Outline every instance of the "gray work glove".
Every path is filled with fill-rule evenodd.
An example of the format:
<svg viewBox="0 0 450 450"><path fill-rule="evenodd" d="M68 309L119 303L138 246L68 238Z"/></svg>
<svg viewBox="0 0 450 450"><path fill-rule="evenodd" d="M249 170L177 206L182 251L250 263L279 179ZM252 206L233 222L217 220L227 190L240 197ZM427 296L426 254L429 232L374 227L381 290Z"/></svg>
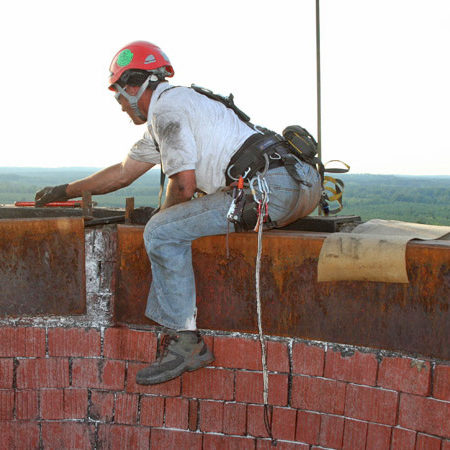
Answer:
<svg viewBox="0 0 450 450"><path fill-rule="evenodd" d="M35 198L35 207L39 207L43 206L48 203L52 202L65 201L71 198L67 196L66 190L68 183L63 185L55 186L54 187L50 186L44 188L36 193Z"/></svg>

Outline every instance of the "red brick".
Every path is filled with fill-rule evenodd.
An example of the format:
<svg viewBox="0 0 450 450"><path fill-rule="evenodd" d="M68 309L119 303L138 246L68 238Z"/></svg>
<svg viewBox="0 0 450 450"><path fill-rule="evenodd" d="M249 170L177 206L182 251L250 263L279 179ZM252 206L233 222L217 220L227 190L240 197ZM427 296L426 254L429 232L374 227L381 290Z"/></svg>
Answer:
<svg viewBox="0 0 450 450"><path fill-rule="evenodd" d="M152 449L165 449L188 450L202 449L202 436L200 433L196 433L180 431L156 429L153 429L151 433L151 437L150 441Z"/></svg>
<svg viewBox="0 0 450 450"><path fill-rule="evenodd" d="M188 429L189 403L188 399L171 397L167 397L165 401L165 426L171 428Z"/></svg>
<svg viewBox="0 0 450 450"><path fill-rule="evenodd" d="M414 450L415 446L416 438L416 432L414 431L404 429L400 428L393 428L392 435L392 439L391 450Z"/></svg>
<svg viewBox="0 0 450 450"><path fill-rule="evenodd" d="M137 423L138 417L138 395L125 393L117 393L116 396L115 409L115 413L114 422L121 424L128 424L132 425Z"/></svg>
<svg viewBox="0 0 450 450"><path fill-rule="evenodd" d="M255 441L251 438L237 437L225 436L210 434L205 434L203 438L203 450L254 450L255 446Z"/></svg>
<svg viewBox="0 0 450 450"><path fill-rule="evenodd" d="M248 372L238 371L236 374L236 387L235 389L236 401L247 403L263 403L263 374L256 372ZM288 375L280 374L269 374L269 381L268 400L269 404L281 406L286 406L288 401Z"/></svg>
<svg viewBox="0 0 450 450"><path fill-rule="evenodd" d="M64 389L64 411L66 419L81 419L87 417L88 402L88 398L87 389Z"/></svg>
<svg viewBox="0 0 450 450"><path fill-rule="evenodd" d="M261 359L261 349L259 340L236 337L220 337L214 336L214 349L215 361L213 365L218 367L235 368L254 370L262 370Z"/></svg>
<svg viewBox="0 0 450 450"><path fill-rule="evenodd" d="M334 448L342 448L343 437L344 423L344 418L336 416L322 415L321 418L321 425L320 430L319 441L320 445L327 447Z"/></svg>
<svg viewBox="0 0 450 450"><path fill-rule="evenodd" d="M343 382L318 378L314 378L306 376L294 376L292 384L292 397L291 402L293 407L297 408L336 414L341 414L344 412L345 398L345 392L346 386Z"/></svg>
<svg viewBox="0 0 450 450"><path fill-rule="evenodd" d="M283 372L289 373L289 353L288 346L286 342L273 341L267 341L267 362L268 370L272 371Z"/></svg>
<svg viewBox="0 0 450 450"><path fill-rule="evenodd" d="M273 445L271 439L257 439L256 442L257 442L256 449L259 450L275 450L273 449L280 450L309 450L309 445L301 443L287 442L280 441L276 441L276 446Z"/></svg>
<svg viewBox="0 0 450 450"><path fill-rule="evenodd" d="M162 427L164 419L164 397L143 397L141 400L141 408L140 421L141 425L156 427Z"/></svg>
<svg viewBox="0 0 450 450"><path fill-rule="evenodd" d="M99 389L121 390L124 388L125 368L125 363L121 361L115 361L99 359L74 359L72 366L72 385L76 387L85 387Z"/></svg>
<svg viewBox="0 0 450 450"><path fill-rule="evenodd" d="M435 368L434 373L433 396L436 398L443 400L450 401L450 366L438 365Z"/></svg>
<svg viewBox="0 0 450 450"><path fill-rule="evenodd" d="M399 421L399 425L406 428L435 435L450 439L450 403L423 397L416 396L409 394L402 394L400 398Z"/></svg>
<svg viewBox="0 0 450 450"><path fill-rule="evenodd" d="M2 327L0 330L0 357L6 357L10 356L15 357L41 357L45 356L45 329L32 327Z"/></svg>
<svg viewBox="0 0 450 450"><path fill-rule="evenodd" d="M26 390L22 391L18 390L16 393L15 400L16 418L20 420L33 420L39 418L38 399L38 392L36 391Z"/></svg>
<svg viewBox="0 0 450 450"><path fill-rule="evenodd" d="M13 420L14 411L15 395L13 390L0 390L0 420Z"/></svg>
<svg viewBox="0 0 450 450"><path fill-rule="evenodd" d="M366 450L371 450L388 449L389 447L391 436L391 427L386 426L372 423L369 423L368 428L367 437Z"/></svg>
<svg viewBox="0 0 450 450"><path fill-rule="evenodd" d="M246 417L247 413L246 409L246 405L238 403L225 403L223 407L223 431L225 434L238 435L245 435L246 431Z"/></svg>
<svg viewBox="0 0 450 450"><path fill-rule="evenodd" d="M44 419L64 419L64 397L62 389L51 389L47 390L42 390L40 393L41 417Z"/></svg>
<svg viewBox="0 0 450 450"><path fill-rule="evenodd" d="M214 353L214 336L201 335L204 342L207 346L209 350L213 353Z"/></svg>
<svg viewBox="0 0 450 450"><path fill-rule="evenodd" d="M275 439L280 439L293 441L295 439L296 429L296 416L297 411L293 409L283 408L273 408L272 415L273 413L272 424L272 434Z"/></svg>
<svg viewBox="0 0 450 450"><path fill-rule="evenodd" d="M442 442L442 450L450 450L450 440L446 440Z"/></svg>
<svg viewBox="0 0 450 450"><path fill-rule="evenodd" d="M293 346L292 353L293 373L296 374L306 375L323 376L324 364L325 352L323 348L318 346L308 345L301 343L295 343Z"/></svg>
<svg viewBox="0 0 450 450"><path fill-rule="evenodd" d="M269 437L269 434L267 432L264 419L264 406L256 405L247 405L247 434L254 437Z"/></svg>
<svg viewBox="0 0 450 450"><path fill-rule="evenodd" d="M204 368L192 372L184 373L182 377L182 394L187 397L202 398L217 400L233 400L234 382L234 374L232 371L219 369L208 368Z"/></svg>
<svg viewBox="0 0 450 450"><path fill-rule="evenodd" d="M319 444L319 437L321 420L321 416L320 414L305 412L307 411L297 411L297 418L296 433L295 440L311 444Z"/></svg>
<svg viewBox="0 0 450 450"><path fill-rule="evenodd" d="M351 356L343 356L339 351L330 350L326 353L324 377L328 378L356 383L366 385L370 385L374 386L376 382L377 367L378 363L374 354L358 352L353 353Z"/></svg>
<svg viewBox="0 0 450 450"><path fill-rule="evenodd" d="M357 449L365 450L366 446L367 429L368 423L349 419L345 419L344 427L343 446L343 450L359 450Z"/></svg>
<svg viewBox="0 0 450 450"><path fill-rule="evenodd" d="M153 332L132 330L127 328L109 328L105 331L104 342L104 356L108 358L117 359L141 361L145 362L154 361L156 354L157 338Z"/></svg>
<svg viewBox="0 0 450 450"><path fill-rule="evenodd" d="M81 419L86 417L87 409L87 389L47 389L41 391L41 417L44 419Z"/></svg>
<svg viewBox="0 0 450 450"><path fill-rule="evenodd" d="M205 432L222 432L223 426L223 402L204 401L200 401L199 429Z"/></svg>
<svg viewBox="0 0 450 450"><path fill-rule="evenodd" d="M127 376L127 381L126 392L153 394L167 396L179 396L181 391L181 378L179 377L169 381L161 384L145 386L146 385L140 385L136 383L136 375L139 370L143 368L148 366L148 364L129 363L128 367Z"/></svg>
<svg viewBox="0 0 450 450"><path fill-rule="evenodd" d="M126 449L141 450L149 450L150 433L150 429L136 426L135 426L100 424L98 431L98 439L99 443L98 448L112 450L122 450Z"/></svg>
<svg viewBox="0 0 450 450"><path fill-rule="evenodd" d="M100 332L94 329L74 328L67 329L65 328L53 328L48 330L48 340L49 356L100 356Z"/></svg>
<svg viewBox="0 0 450 450"><path fill-rule="evenodd" d="M32 422L0 422L0 432L2 448L7 449L39 449L39 427L38 423Z"/></svg>
<svg viewBox="0 0 450 450"><path fill-rule="evenodd" d="M0 389L5 389L12 388L13 384L13 359L0 359Z"/></svg>
<svg viewBox="0 0 450 450"><path fill-rule="evenodd" d="M188 426L189 430L194 431L198 430L199 412L199 401L195 399L190 399L189 401L188 416Z"/></svg>
<svg viewBox="0 0 450 450"><path fill-rule="evenodd" d="M441 450L441 439L435 437L429 436L422 434L418 433L417 438L415 450Z"/></svg>
<svg viewBox="0 0 450 450"><path fill-rule="evenodd" d="M91 405L89 413L89 417L93 420L97 420L105 422L109 422L113 420L114 400L114 394L110 392L96 391L91 391Z"/></svg>
<svg viewBox="0 0 450 450"><path fill-rule="evenodd" d="M95 440L95 430L94 426L83 423L69 422L62 423L58 422L42 422L42 439L44 448L61 449L87 449L93 447Z"/></svg>
<svg viewBox="0 0 450 450"><path fill-rule="evenodd" d="M390 425L395 425L397 408L398 394L395 392L369 387L352 385L348 385L346 393L345 414L347 417Z"/></svg>
<svg viewBox="0 0 450 450"><path fill-rule="evenodd" d="M425 396L429 394L430 388L430 363L409 358L392 358L386 357L381 361L379 372L377 385L398 391L411 393Z"/></svg>
<svg viewBox="0 0 450 450"><path fill-rule="evenodd" d="M36 359L29 359L19 360L19 365L17 369L17 388L29 388L33 389L38 388L56 388L67 387L69 384L69 366L68 359L58 358L40 358Z"/></svg>

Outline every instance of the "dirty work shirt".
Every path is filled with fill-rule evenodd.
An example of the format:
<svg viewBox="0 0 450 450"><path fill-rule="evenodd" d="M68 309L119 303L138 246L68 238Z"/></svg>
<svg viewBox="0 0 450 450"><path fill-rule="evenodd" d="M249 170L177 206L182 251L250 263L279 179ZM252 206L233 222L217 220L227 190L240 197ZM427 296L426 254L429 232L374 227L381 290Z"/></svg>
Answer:
<svg viewBox="0 0 450 450"><path fill-rule="evenodd" d="M185 170L195 170L197 188L208 194L214 193L226 185L225 172L231 158L249 136L256 132L239 119L233 111L221 103L213 100L186 87L179 87L173 88L161 95L166 90L171 87L169 83L165 82L159 84L153 93L149 107L148 116L148 129L143 138L136 143L129 152L129 157L136 160L156 164L162 163L163 172L169 177ZM156 148L155 140L159 147L160 154Z"/></svg>

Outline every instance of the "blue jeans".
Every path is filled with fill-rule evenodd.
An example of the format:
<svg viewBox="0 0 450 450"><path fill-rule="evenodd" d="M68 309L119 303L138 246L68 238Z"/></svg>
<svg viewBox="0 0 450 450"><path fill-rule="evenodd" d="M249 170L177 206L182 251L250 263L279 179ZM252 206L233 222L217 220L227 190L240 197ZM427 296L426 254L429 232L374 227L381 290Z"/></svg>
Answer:
<svg viewBox="0 0 450 450"><path fill-rule="evenodd" d="M151 264L153 277L145 313L147 317L168 328L178 330L196 330L196 299L195 282L192 264L191 241L204 236L226 234L228 227L226 216L232 200L231 196L225 192L218 192L176 205L158 212L147 224L144 233L144 241ZM269 199L269 214L272 221L282 220L289 213L300 197L305 199L305 216L316 207L320 197L320 176L311 166L299 162L295 167L301 178L313 186L301 185L291 177L283 166L269 170L266 175L266 180L270 190ZM234 227L230 225L230 232L234 232Z"/></svg>

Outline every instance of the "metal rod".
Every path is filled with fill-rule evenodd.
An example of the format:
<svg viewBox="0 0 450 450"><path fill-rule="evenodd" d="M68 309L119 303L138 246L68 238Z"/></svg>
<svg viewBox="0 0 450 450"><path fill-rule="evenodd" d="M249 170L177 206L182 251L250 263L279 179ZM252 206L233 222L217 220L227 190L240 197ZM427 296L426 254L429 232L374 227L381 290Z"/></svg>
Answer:
<svg viewBox="0 0 450 450"><path fill-rule="evenodd" d="M316 0L316 63L317 85L317 128L318 156L321 160L322 153L321 142L322 142L321 135L321 77L320 54L320 0Z"/></svg>

